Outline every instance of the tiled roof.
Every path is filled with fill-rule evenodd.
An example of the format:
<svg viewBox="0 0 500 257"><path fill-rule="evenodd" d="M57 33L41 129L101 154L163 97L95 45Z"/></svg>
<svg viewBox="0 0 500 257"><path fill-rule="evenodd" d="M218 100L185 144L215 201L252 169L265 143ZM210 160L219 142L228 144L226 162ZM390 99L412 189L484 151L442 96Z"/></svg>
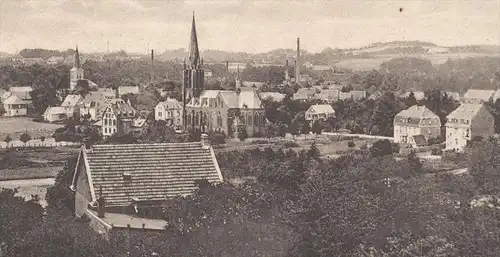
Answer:
<svg viewBox="0 0 500 257"><path fill-rule="evenodd" d="M267 99L272 98L273 101L280 102L284 99L286 95L281 93L275 92L260 92L259 95L261 99Z"/></svg>
<svg viewBox="0 0 500 257"><path fill-rule="evenodd" d="M463 104L462 104L456 109L447 116L447 120L454 119L472 119L479 111L483 106L482 104L469 104L465 103Z"/></svg>
<svg viewBox="0 0 500 257"><path fill-rule="evenodd" d="M495 92L495 90L488 90L474 89L470 89L464 94L464 98L467 99L475 99L487 102L488 101L494 96Z"/></svg>
<svg viewBox="0 0 500 257"><path fill-rule="evenodd" d="M306 111L308 112L312 111L316 113L335 113L335 112L332 106L328 104L318 104L316 105L311 105L311 107Z"/></svg>
<svg viewBox="0 0 500 257"><path fill-rule="evenodd" d="M4 100L3 104L29 104L30 102L31 101L27 101L20 98L15 94L12 94L12 95L5 100Z"/></svg>
<svg viewBox="0 0 500 257"><path fill-rule="evenodd" d="M427 142L424 136L422 135L415 135L413 136L413 140L414 140L416 145L419 146L426 146L427 144Z"/></svg>
<svg viewBox="0 0 500 257"><path fill-rule="evenodd" d="M182 104L177 100L173 98L168 98L164 101L157 104L164 106L163 107L166 109L175 109L182 108Z"/></svg>
<svg viewBox="0 0 500 257"><path fill-rule="evenodd" d="M82 98L81 95L71 94L69 96L68 94L61 105L63 107L75 107Z"/></svg>
<svg viewBox="0 0 500 257"><path fill-rule="evenodd" d="M439 117L425 106L413 105L407 109L400 112L395 116L394 120L394 124L409 126L414 125L424 125L423 121L431 121L431 125L436 125L440 126L440 122L435 124L434 124L433 120L438 120L439 122Z"/></svg>
<svg viewBox="0 0 500 257"><path fill-rule="evenodd" d="M227 90L206 90L201 95L200 99L195 99L191 100L196 102L192 102L188 105L198 105L206 103L206 98L215 98L220 95L225 104L229 108L241 108L258 109L262 108L261 100L258 94L255 90L243 90L239 93L235 91Z"/></svg>
<svg viewBox="0 0 500 257"><path fill-rule="evenodd" d="M143 200L163 200L177 196L192 193L197 187L195 183L198 180L206 179L210 182L222 182L222 177L212 147L205 147L200 141L191 143L145 144L101 145L95 145L89 150L82 149L84 160L88 166L88 173L94 192L93 197L95 201L102 188L102 195L106 201L106 206L123 206L131 203L132 199Z"/></svg>
<svg viewBox="0 0 500 257"><path fill-rule="evenodd" d="M132 94L138 94L139 92L139 86L120 86L118 89L118 93L119 95Z"/></svg>
<svg viewBox="0 0 500 257"><path fill-rule="evenodd" d="M11 87L9 90L14 93L17 92L29 92L33 91L33 88L31 87Z"/></svg>
<svg viewBox="0 0 500 257"><path fill-rule="evenodd" d="M117 115L120 116L122 115L135 116L136 111L133 107L126 103L122 102L119 102L115 104L110 104L109 107L112 108L113 112Z"/></svg>

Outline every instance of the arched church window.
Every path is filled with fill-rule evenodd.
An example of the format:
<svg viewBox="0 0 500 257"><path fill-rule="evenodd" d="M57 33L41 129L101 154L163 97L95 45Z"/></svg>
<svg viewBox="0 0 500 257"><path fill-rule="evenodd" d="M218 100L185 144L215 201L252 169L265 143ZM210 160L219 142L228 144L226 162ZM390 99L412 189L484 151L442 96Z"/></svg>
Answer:
<svg viewBox="0 0 500 257"><path fill-rule="evenodd" d="M255 113L254 116L254 126L260 126L259 116L258 113Z"/></svg>

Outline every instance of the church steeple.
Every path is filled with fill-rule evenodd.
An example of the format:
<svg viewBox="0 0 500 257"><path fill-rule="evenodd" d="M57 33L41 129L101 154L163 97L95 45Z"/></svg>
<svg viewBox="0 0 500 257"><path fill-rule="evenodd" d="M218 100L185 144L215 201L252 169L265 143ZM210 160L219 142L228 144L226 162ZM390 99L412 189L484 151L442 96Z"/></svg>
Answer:
<svg viewBox="0 0 500 257"><path fill-rule="evenodd" d="M79 69L80 67L80 60L78 48L78 45L76 45L75 53L74 58L74 68L75 68Z"/></svg>
<svg viewBox="0 0 500 257"><path fill-rule="evenodd" d="M193 10L193 17L192 22L191 33L189 49L189 57L188 55L189 63L190 67L195 68L200 64L200 56L198 44L196 29L195 20L195 15Z"/></svg>

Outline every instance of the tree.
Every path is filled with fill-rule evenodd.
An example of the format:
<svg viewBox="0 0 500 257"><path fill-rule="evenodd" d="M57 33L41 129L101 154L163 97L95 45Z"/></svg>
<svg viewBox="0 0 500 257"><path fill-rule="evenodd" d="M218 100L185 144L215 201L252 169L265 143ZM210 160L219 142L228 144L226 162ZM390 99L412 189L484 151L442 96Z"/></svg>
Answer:
<svg viewBox="0 0 500 257"><path fill-rule="evenodd" d="M370 150L371 153L373 157L379 157L387 155L392 155L393 151L392 146L390 141L386 139L382 139L384 140L379 140L375 142Z"/></svg>
<svg viewBox="0 0 500 257"><path fill-rule="evenodd" d="M9 136L11 135L7 135L5 139L4 140L8 145L12 140L13 139Z"/></svg>
<svg viewBox="0 0 500 257"><path fill-rule="evenodd" d="M238 131L238 137L240 141L244 141L247 137L248 139L248 134L246 130L245 126L241 125L237 127Z"/></svg>
<svg viewBox="0 0 500 257"><path fill-rule="evenodd" d="M19 139L25 144L29 141L31 140L31 136L29 135L27 131L26 131L22 134L21 134Z"/></svg>
<svg viewBox="0 0 500 257"><path fill-rule="evenodd" d="M351 148L355 147L355 143L351 141L348 142L348 147Z"/></svg>
<svg viewBox="0 0 500 257"><path fill-rule="evenodd" d="M313 123L311 130L314 133L319 135L320 133L321 135L322 129L322 123L320 121L316 120Z"/></svg>
<svg viewBox="0 0 500 257"><path fill-rule="evenodd" d="M225 143L225 137L224 133L220 132L212 132L208 134L208 138L209 138L211 144L214 145L220 145Z"/></svg>
<svg viewBox="0 0 500 257"><path fill-rule="evenodd" d="M416 151L411 151L409 155L408 153L407 160L408 162L412 173L416 175L418 175L422 174L423 170L423 166L419 158L415 152Z"/></svg>
<svg viewBox="0 0 500 257"><path fill-rule="evenodd" d="M6 112L3 105L1 99L0 101L0 116L4 115Z"/></svg>

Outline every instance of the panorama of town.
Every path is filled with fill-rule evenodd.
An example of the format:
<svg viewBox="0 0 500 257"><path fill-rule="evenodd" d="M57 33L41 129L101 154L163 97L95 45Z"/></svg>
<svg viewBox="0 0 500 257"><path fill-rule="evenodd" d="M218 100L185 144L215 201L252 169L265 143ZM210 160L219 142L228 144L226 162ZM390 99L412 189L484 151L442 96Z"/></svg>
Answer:
<svg viewBox="0 0 500 257"><path fill-rule="evenodd" d="M309 39L299 37L281 49L259 54L201 51L204 42L199 40L195 13L184 28L190 31L189 48L161 52L151 48L140 54L109 50L104 53L91 53L79 46L66 50L24 49L14 55L2 55L0 61L0 206L0 256L365 256L500 256L500 160L497 154L500 150L500 61L497 47L475 46L445 47L422 41L398 41L374 44L358 49L325 49L319 53L311 53L301 48Z"/></svg>

